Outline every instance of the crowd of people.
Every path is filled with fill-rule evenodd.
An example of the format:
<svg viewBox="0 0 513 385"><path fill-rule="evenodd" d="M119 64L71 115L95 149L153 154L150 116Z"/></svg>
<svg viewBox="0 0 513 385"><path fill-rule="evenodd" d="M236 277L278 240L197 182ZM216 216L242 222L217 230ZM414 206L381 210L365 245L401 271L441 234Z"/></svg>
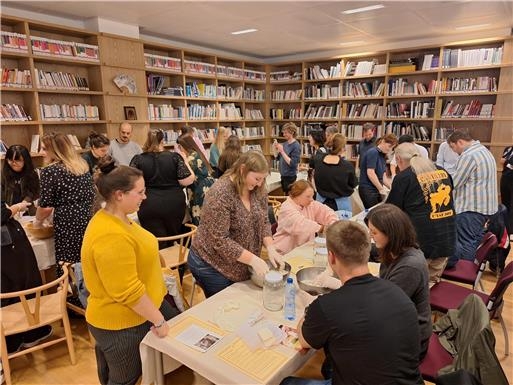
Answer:
<svg viewBox="0 0 513 385"><path fill-rule="evenodd" d="M131 140L132 126L124 121L115 140L94 132L88 137L89 149L80 156L66 135L55 132L42 137L43 168L36 171L27 148L14 144L6 153L2 176L2 292L21 290L42 284L32 250L14 215L24 212L34 215L34 228L54 224L56 262L80 263L89 295L85 317L94 340L100 383L136 384L141 373L138 345L148 330L163 338L169 330L166 322L179 311L164 299L165 292L158 250L171 245L155 238L182 234L184 223L191 222L199 227L190 247L186 263L207 298L250 275L248 267L261 276L270 269L260 253L265 247L270 263L276 267L283 265L283 255L321 234L326 234L329 268L315 279L334 292L313 300L298 327L302 347L324 348L327 356L323 372L336 383L348 382L422 384L418 364L426 353L431 332L430 286L438 281L444 269L453 267L459 259L473 259L489 218L498 211L496 162L489 150L464 131L455 131L440 147L436 164L427 157L427 150L407 134L398 138L390 132L378 139L373 123L364 124L356 168L346 157L346 138L336 127L318 128L310 133L310 143L314 151L309 163L309 180L297 180L302 148L296 138L299 129L293 122L282 125L283 142L271 144L281 173L281 188L286 198L279 210L275 235L271 231L266 181L270 163L259 150L242 153L240 139L221 126L208 154L192 127L184 127L173 152L165 150L163 130L149 130L143 148ZM512 232L513 148L507 147L502 158L501 198L509 213L508 233ZM9 351L23 348L50 335L47 328L9 340ZM365 226L346 220L352 215L355 190L368 212ZM366 265L371 251L371 238L380 264L379 279L370 275ZM299 378L284 379L286 385L305 383ZM138 223L129 215L137 211ZM340 313L340 306L350 310Z"/></svg>

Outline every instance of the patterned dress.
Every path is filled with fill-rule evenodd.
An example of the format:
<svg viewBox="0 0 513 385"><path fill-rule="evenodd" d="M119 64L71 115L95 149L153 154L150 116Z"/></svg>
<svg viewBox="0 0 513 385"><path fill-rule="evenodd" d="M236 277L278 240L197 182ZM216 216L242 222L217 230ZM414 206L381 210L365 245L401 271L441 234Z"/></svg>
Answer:
<svg viewBox="0 0 513 385"><path fill-rule="evenodd" d="M187 158L188 162L196 177L194 183L187 187L187 191L192 220L193 224L198 225L200 224L201 209L203 205L205 194L215 181L213 177L209 175L208 169L201 158L196 152L192 152Z"/></svg>
<svg viewBox="0 0 513 385"><path fill-rule="evenodd" d="M54 207L55 250L57 262L64 261L73 263L80 262L80 254L84 232L92 215L92 206L95 195L92 177L89 172L77 176L67 171L59 162L43 168L40 175L41 185L41 194L39 203L41 207Z"/></svg>

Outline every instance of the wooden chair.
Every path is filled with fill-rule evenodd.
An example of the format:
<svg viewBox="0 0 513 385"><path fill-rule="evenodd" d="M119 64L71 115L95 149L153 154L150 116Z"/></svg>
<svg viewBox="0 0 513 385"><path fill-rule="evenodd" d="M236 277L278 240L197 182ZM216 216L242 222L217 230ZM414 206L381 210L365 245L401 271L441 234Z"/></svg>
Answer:
<svg viewBox="0 0 513 385"><path fill-rule="evenodd" d="M169 241L174 243L172 246L159 250L159 253L162 267L165 268L175 269L187 263L187 257L192 239L197 231L197 226L190 224L184 225L189 228L189 231L175 236L159 237L156 239L160 242L165 241ZM195 281L193 280L192 294L191 296L190 303L192 304L194 290L195 288ZM180 284L182 297L184 297L183 289ZM181 279L179 279L181 285Z"/></svg>
<svg viewBox="0 0 513 385"><path fill-rule="evenodd" d="M9 293L4 293L0 294L0 299L19 298L19 302L0 308L1 320L0 318L1 326L0 339L1 345L1 357L7 385L12 384L10 369L9 360L53 345L62 342L66 341L72 365L76 363L75 353L71 330L66 307L66 299L68 291L68 285L69 273L68 269L63 269L64 273L61 277L49 283L30 289ZM5 337L38 328L60 320L62 320L65 336L38 344L32 347L10 354L7 351L6 341ZM57 291L53 293L45 294L50 292L52 288Z"/></svg>

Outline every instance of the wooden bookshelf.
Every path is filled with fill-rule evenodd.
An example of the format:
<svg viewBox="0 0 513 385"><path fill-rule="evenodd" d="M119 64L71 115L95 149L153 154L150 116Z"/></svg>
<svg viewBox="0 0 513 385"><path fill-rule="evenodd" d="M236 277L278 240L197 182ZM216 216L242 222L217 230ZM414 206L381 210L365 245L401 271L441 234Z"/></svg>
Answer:
<svg viewBox="0 0 513 385"><path fill-rule="evenodd" d="M30 147L32 135L56 131L76 134L82 146L91 130L104 133L110 138L117 137L119 124L125 120L124 107L135 107L137 118L133 120L134 140L142 144L149 128L159 128L169 133L170 146L182 125L193 125L202 133L207 144L211 142L210 133L219 126L229 127L241 137L244 145L260 145L266 155L270 155L270 145L284 123L292 121L302 129L298 138L302 145L308 143L308 128L336 124L348 137L348 150L353 150L360 138L361 125L370 120L378 126L378 134L392 131L399 135L416 126L412 133L434 158L444 136L454 128L464 128L488 147L498 160L504 147L513 143L513 41L511 37L441 46L429 46L268 65L187 50L163 44L102 33L97 33L2 15L1 22L2 35L10 37L2 48L1 69L15 70L22 74L13 81L1 81L2 103L21 107L30 118L2 121L2 139L8 144L20 143ZM46 119L41 106L95 105L94 120ZM455 65L459 51L483 49L492 50L503 46L501 62L476 64L470 61L472 54L459 54L464 65ZM479 105L493 106L493 114L443 114L450 101L461 108ZM119 89L113 81L123 74L135 85L135 92L130 93L128 88ZM21 46L16 46L19 37Z"/></svg>

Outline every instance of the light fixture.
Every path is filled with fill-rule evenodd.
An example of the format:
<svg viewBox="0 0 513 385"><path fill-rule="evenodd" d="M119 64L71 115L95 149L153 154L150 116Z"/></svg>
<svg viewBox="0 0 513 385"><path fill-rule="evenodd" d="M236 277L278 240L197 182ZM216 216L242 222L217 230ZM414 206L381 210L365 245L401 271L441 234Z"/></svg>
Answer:
<svg viewBox="0 0 513 385"><path fill-rule="evenodd" d="M353 9L346 10L341 12L343 14L351 14L365 12L380 9L386 7L382 4L379 4L375 5L364 7Z"/></svg>
<svg viewBox="0 0 513 385"><path fill-rule="evenodd" d="M250 33L258 31L257 29L252 28L250 29L243 30L232 32L231 33L232 35L236 35Z"/></svg>
<svg viewBox="0 0 513 385"><path fill-rule="evenodd" d="M359 45L365 43L365 42L361 40L359 41L352 41L339 43L340 46L346 46Z"/></svg>
<svg viewBox="0 0 513 385"><path fill-rule="evenodd" d="M489 23L486 23L482 24L470 25L455 27L455 29L459 30L476 29L482 28L490 25Z"/></svg>

